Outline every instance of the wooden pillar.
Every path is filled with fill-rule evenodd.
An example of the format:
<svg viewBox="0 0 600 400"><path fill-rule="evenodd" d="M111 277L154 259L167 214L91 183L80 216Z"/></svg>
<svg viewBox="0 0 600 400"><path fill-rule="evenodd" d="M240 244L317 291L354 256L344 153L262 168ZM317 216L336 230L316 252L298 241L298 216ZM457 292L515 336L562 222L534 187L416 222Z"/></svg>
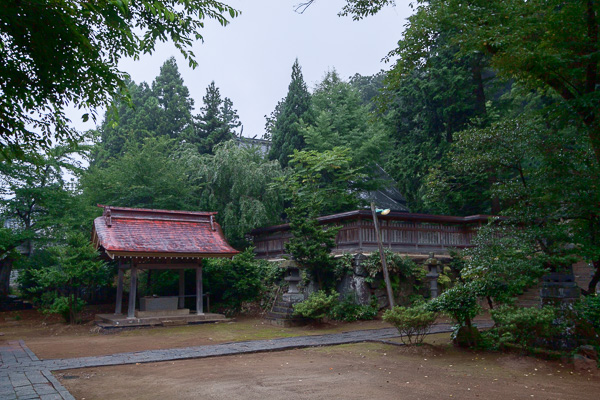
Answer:
<svg viewBox="0 0 600 400"><path fill-rule="evenodd" d="M203 293L202 270L202 266L200 263L196 269L196 305L197 315L202 315L204 314L203 309Z"/></svg>
<svg viewBox="0 0 600 400"><path fill-rule="evenodd" d="M182 310L185 306L184 300L185 292L185 270L180 268L179 273L179 293L178 308Z"/></svg>
<svg viewBox="0 0 600 400"><path fill-rule="evenodd" d="M128 314L127 318L135 318L136 290L137 292L137 264L132 263L131 269L130 286L129 300L128 309Z"/></svg>
<svg viewBox="0 0 600 400"><path fill-rule="evenodd" d="M122 267L121 262L119 262L118 273L117 291L116 296L116 301L115 314L120 314L122 313L122 309L123 287L123 278L124 272Z"/></svg>
<svg viewBox="0 0 600 400"><path fill-rule="evenodd" d="M394 303L393 292L390 281L386 258L384 251L380 229L379 222L374 202L371 202L371 208L372 214L375 230L377 242L379 250L383 273L384 279L386 286L388 297L390 309L393 309L395 305Z"/></svg>

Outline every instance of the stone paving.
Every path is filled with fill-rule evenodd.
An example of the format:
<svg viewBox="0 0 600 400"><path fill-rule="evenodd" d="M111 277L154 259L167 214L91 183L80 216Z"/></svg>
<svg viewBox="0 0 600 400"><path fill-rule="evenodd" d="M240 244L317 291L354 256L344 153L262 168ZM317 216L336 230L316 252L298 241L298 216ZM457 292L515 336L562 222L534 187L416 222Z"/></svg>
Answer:
<svg viewBox="0 0 600 400"><path fill-rule="evenodd" d="M388 339L400 337L396 328L385 328L383 329L343 332L343 333L259 340L180 348L120 353L103 356L41 360L21 341L9 342L7 346L0 346L0 399L5 400L37 399L44 400L74 400L73 396L54 378L51 371L93 367L155 362L212 357L240 354L294 349L310 347L338 345L373 341L378 342L389 343ZM449 332L451 328L447 323L434 326L431 333ZM483 328L488 324L478 324Z"/></svg>

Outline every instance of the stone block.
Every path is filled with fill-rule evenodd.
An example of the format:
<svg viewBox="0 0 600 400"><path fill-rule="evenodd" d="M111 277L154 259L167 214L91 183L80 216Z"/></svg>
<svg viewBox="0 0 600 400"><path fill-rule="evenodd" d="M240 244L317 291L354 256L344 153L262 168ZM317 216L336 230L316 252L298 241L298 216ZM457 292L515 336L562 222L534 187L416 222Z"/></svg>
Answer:
<svg viewBox="0 0 600 400"><path fill-rule="evenodd" d="M149 311L172 310L177 310L178 304L178 297L141 297L140 300L140 311Z"/></svg>
<svg viewBox="0 0 600 400"><path fill-rule="evenodd" d="M596 371L597 369L597 361L584 356L579 354L577 354L573 356L573 360L574 368L576 371Z"/></svg>

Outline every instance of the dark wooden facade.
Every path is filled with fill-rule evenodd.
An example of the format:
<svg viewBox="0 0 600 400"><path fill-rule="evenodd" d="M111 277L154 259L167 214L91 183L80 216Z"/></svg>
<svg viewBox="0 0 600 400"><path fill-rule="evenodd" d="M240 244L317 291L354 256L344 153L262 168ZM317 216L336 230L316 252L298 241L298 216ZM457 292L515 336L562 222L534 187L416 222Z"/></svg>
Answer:
<svg viewBox="0 0 600 400"><path fill-rule="evenodd" d="M480 215L461 217L392 212L385 216L379 216L383 243L385 247L395 252L408 254L447 253L449 248L463 248L471 246L471 242L477 228L488 221L490 216ZM367 210L358 210L349 212L321 217L318 219L322 225L333 224L342 226L336 238L336 246L332 253L368 253L377 250L376 235L371 212ZM257 229L251 232L257 257L267 259L275 259L280 258L286 254L284 246L291 236L289 224L275 226Z"/></svg>

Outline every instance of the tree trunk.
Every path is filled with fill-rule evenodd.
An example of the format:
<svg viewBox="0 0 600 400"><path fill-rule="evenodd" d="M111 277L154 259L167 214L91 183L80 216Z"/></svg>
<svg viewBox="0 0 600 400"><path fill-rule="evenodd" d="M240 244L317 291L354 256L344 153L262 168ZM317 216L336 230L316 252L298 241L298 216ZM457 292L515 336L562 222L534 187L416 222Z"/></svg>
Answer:
<svg viewBox="0 0 600 400"><path fill-rule="evenodd" d="M0 298L4 298L4 297L8 296L9 292L10 276L12 269L12 259L7 258L0 261Z"/></svg>

